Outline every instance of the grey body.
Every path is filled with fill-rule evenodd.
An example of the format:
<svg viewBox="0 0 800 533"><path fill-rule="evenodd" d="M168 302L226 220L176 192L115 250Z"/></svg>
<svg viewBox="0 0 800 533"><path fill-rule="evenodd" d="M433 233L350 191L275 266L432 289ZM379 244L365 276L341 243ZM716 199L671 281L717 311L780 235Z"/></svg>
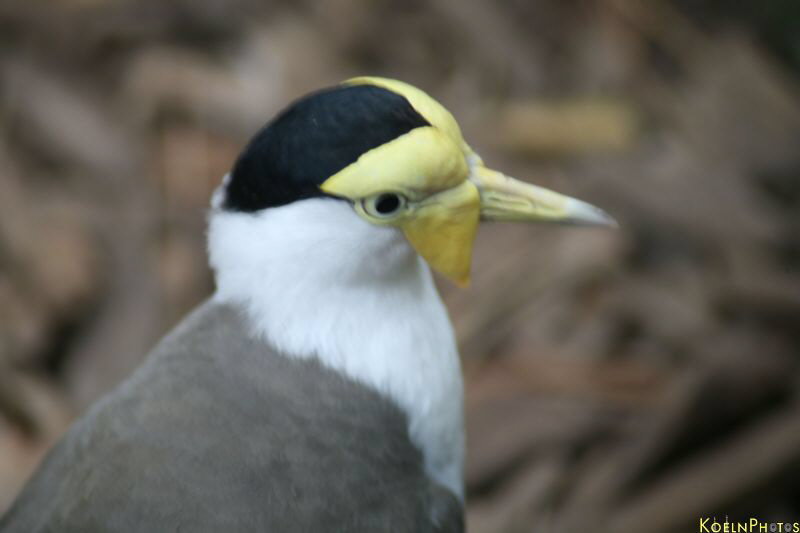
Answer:
<svg viewBox="0 0 800 533"><path fill-rule="evenodd" d="M425 476L420 451L410 442L405 414L382 395L312 361L287 358L250 336L241 316L230 307L207 302L163 340L136 373L77 422L47 458L0 523L1 533L72 532L203 532L207 531L342 532L447 532L463 530L463 508L454 495Z"/></svg>

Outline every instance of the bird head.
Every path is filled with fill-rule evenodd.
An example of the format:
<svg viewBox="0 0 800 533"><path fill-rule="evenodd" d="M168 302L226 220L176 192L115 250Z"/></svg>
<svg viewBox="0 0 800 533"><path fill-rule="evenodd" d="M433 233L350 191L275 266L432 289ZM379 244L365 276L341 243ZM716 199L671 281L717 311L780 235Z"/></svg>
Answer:
<svg viewBox="0 0 800 533"><path fill-rule="evenodd" d="M223 207L228 210L250 212L324 195L350 203L355 213L370 225L397 227L416 251L435 270L462 286L469 283L472 248L480 221L522 221L600 225L614 225L614 220L600 209L582 201L507 176L489 168L465 141L455 118L442 105L421 90L400 81L374 77L358 77L298 100L260 131L238 159L226 187Z"/></svg>

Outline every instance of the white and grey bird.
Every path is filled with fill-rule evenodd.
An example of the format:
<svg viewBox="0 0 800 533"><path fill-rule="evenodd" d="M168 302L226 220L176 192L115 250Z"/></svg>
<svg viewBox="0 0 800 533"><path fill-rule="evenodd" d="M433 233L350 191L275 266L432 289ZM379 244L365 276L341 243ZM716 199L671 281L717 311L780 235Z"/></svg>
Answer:
<svg viewBox="0 0 800 533"><path fill-rule="evenodd" d="M452 326L432 280L431 268L460 284L468 283L473 242L480 220L538 221L612 224L610 217L591 205L490 171L464 140L453 115L424 92L401 82L379 78L357 78L296 100L254 136L212 198L207 245L217 291L161 341L136 372L82 416L52 450L0 523L2 533L70 532L458 532L464 528L462 376Z"/></svg>

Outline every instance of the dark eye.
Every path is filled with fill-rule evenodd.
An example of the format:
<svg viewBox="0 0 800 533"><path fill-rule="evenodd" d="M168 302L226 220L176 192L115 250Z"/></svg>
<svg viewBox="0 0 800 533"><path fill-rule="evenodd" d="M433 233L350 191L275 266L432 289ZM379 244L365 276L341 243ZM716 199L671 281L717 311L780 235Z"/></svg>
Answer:
<svg viewBox="0 0 800 533"><path fill-rule="evenodd" d="M396 193L382 193L368 198L363 201L364 210L370 215L380 218L387 218L396 214L404 208L406 204L406 198Z"/></svg>
<svg viewBox="0 0 800 533"><path fill-rule="evenodd" d="M395 194L382 194L375 200L375 210L382 215L387 215L392 213L399 209L401 201L399 197Z"/></svg>

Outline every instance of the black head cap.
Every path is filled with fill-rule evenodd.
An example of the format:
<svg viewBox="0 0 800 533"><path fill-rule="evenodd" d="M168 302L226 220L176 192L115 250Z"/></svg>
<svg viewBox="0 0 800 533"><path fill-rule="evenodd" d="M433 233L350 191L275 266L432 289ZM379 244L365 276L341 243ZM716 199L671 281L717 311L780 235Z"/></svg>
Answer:
<svg viewBox="0 0 800 533"><path fill-rule="evenodd" d="M363 153L386 143L415 128L430 125L403 96L383 88L369 85L336 87L311 94L292 104L256 134L235 163L225 195L224 208L236 211L253 212L264 208L280 206L302 199L326 195L318 188L326 179L358 159Z"/></svg>

